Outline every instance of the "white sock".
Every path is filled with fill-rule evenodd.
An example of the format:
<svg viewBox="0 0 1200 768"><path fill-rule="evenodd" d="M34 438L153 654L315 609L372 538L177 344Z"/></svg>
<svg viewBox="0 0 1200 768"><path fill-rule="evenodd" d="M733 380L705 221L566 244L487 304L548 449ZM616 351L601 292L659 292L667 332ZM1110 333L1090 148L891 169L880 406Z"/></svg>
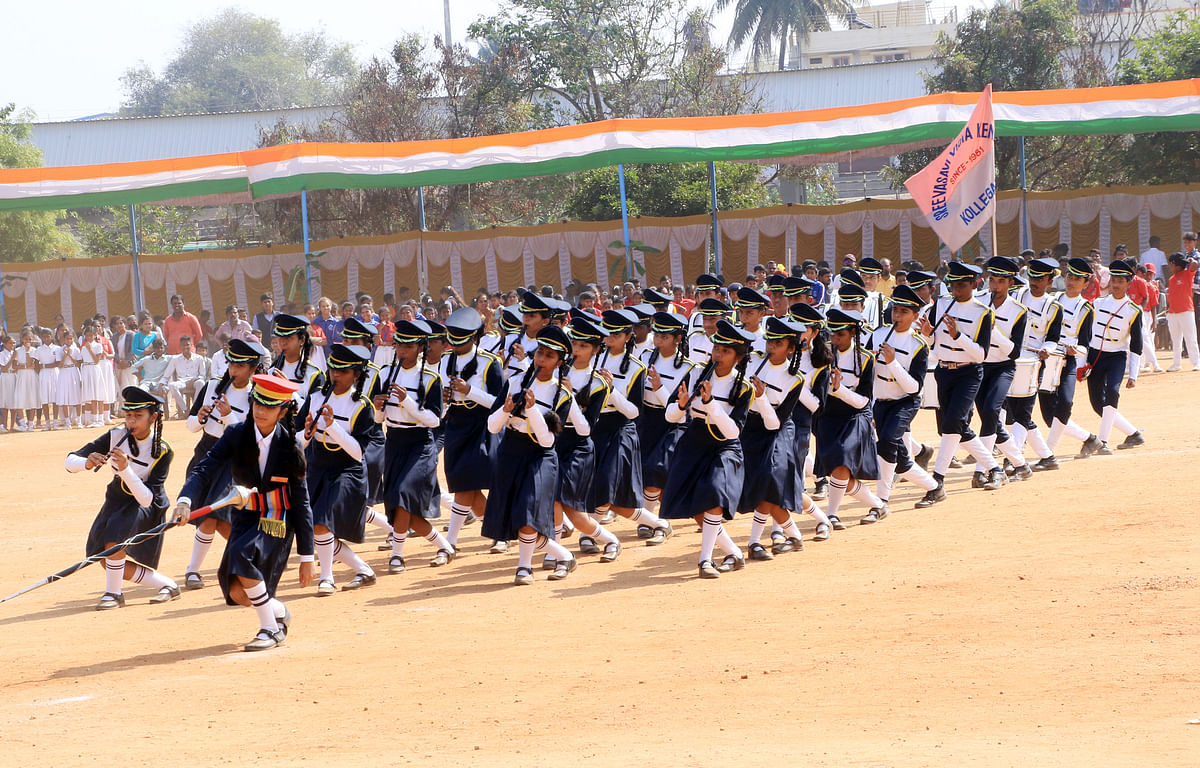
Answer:
<svg viewBox="0 0 1200 768"><path fill-rule="evenodd" d="M811 451L806 455L805 466L805 477L811 477L815 468L815 457Z"/></svg>
<svg viewBox="0 0 1200 768"><path fill-rule="evenodd" d="M896 468L896 464L891 462L886 461L880 457L877 461L879 469L879 477L876 483L876 493L879 498L885 502L890 498L890 493L894 480Z"/></svg>
<svg viewBox="0 0 1200 768"><path fill-rule="evenodd" d="M871 508L883 507L883 503L879 497L870 490L866 483L857 480L851 479L850 484L847 489L847 493L865 504Z"/></svg>
<svg viewBox="0 0 1200 768"><path fill-rule="evenodd" d="M1006 458L1010 460L1015 467L1023 467L1027 463L1022 451L1016 444L1012 438L1002 443L998 444L999 449Z"/></svg>
<svg viewBox="0 0 1200 768"><path fill-rule="evenodd" d="M777 521L772 520L771 535L773 536L777 533L782 533L783 529Z"/></svg>
<svg viewBox="0 0 1200 768"><path fill-rule="evenodd" d="M666 527L662 520L658 517L644 508L637 508L630 519L639 525L646 525L653 529L655 528Z"/></svg>
<svg viewBox="0 0 1200 768"><path fill-rule="evenodd" d="M788 521L781 526L786 536L802 541L802 535L794 519L789 515Z"/></svg>
<svg viewBox="0 0 1200 768"><path fill-rule="evenodd" d="M821 524L829 525L829 519L825 512L819 508L809 496L804 494L802 504L802 512L811 515Z"/></svg>
<svg viewBox="0 0 1200 768"><path fill-rule="evenodd" d="M996 468L999 466L993 457L990 450L985 447L979 437L977 436L970 440L962 442L963 447L976 459L977 465L983 467L982 471L986 472Z"/></svg>
<svg viewBox="0 0 1200 768"><path fill-rule="evenodd" d="M733 555L740 558L744 556L742 550L736 544L722 523L718 533L717 544L727 555Z"/></svg>
<svg viewBox="0 0 1200 768"><path fill-rule="evenodd" d="M446 539L452 546L457 547L458 538L462 528L469 517L471 513L470 507L456 503L451 505L451 515Z"/></svg>
<svg viewBox="0 0 1200 768"><path fill-rule="evenodd" d="M136 583L160 589L164 587L169 587L173 589L178 587L177 583L155 570L139 564L136 566L134 574L131 580Z"/></svg>
<svg viewBox="0 0 1200 768"><path fill-rule="evenodd" d="M535 533L518 533L518 567L532 569L532 564L536 543L539 536Z"/></svg>
<svg viewBox="0 0 1200 768"><path fill-rule="evenodd" d="M539 551L546 550L550 556L559 561L566 562L574 559L574 555L565 547L559 543L547 537L538 535L535 540L535 551Z"/></svg>
<svg viewBox="0 0 1200 768"><path fill-rule="evenodd" d="M1019 449L1023 449L1027 439L1027 431L1023 424L1015 423L1008 426L1008 430L1014 443Z"/></svg>
<svg viewBox="0 0 1200 768"><path fill-rule="evenodd" d="M374 575L373 569L346 544L340 540L337 540L334 545L333 552L333 558L354 570L354 574Z"/></svg>
<svg viewBox="0 0 1200 768"><path fill-rule="evenodd" d="M1035 427L1026 433L1026 441L1040 459L1050 458L1053 454L1042 435L1039 428Z"/></svg>
<svg viewBox="0 0 1200 768"><path fill-rule="evenodd" d="M1101 418L1101 422L1098 433L1099 439L1106 444L1110 436L1117 411L1113 406L1104 406Z"/></svg>
<svg viewBox="0 0 1200 768"><path fill-rule="evenodd" d="M583 532L583 535L588 536L606 545L619 543L618 537L593 520L595 528L591 533Z"/></svg>
<svg viewBox="0 0 1200 768"><path fill-rule="evenodd" d="M911 431L904 433L903 440L911 456L915 458L921 452L922 444L914 438Z"/></svg>
<svg viewBox="0 0 1200 768"><path fill-rule="evenodd" d="M124 577L125 562L125 558L119 559L105 559L106 592L113 594L122 594L122 581Z"/></svg>
<svg viewBox="0 0 1200 768"><path fill-rule="evenodd" d="M1066 428L1065 424L1055 418L1051 423L1049 432L1046 440L1046 444L1049 450L1053 453Z"/></svg>
<svg viewBox="0 0 1200 768"><path fill-rule="evenodd" d="M403 531L393 528L392 551L393 556L399 556L403 557L403 550L408 534L407 529Z"/></svg>
<svg viewBox="0 0 1200 768"><path fill-rule="evenodd" d="M1072 420L1069 420L1065 426L1065 434L1082 441L1086 440L1092 435L1088 431L1080 426Z"/></svg>
<svg viewBox="0 0 1200 768"><path fill-rule="evenodd" d="M992 435L985 436L981 436L978 438L990 456L993 454L993 450L995 446L997 435L993 433ZM987 471L977 460L974 471L979 472L985 472Z"/></svg>
<svg viewBox="0 0 1200 768"><path fill-rule="evenodd" d="M373 509L369 509L366 520L366 524L374 526L386 530L390 535L393 531L392 526L388 523L385 515Z"/></svg>
<svg viewBox="0 0 1200 768"><path fill-rule="evenodd" d="M652 506L655 506L658 510L661 497L661 490L659 489L654 490L648 489L644 489L645 507L647 509Z"/></svg>
<svg viewBox="0 0 1200 768"><path fill-rule="evenodd" d="M770 518L764 513L755 510L753 517L748 544L752 545L759 543L767 523Z"/></svg>
<svg viewBox="0 0 1200 768"><path fill-rule="evenodd" d="M923 490L928 491L935 489L937 486L937 482L930 474L923 470L918 465L914 464L909 470L901 474L901 477L916 485Z"/></svg>
<svg viewBox="0 0 1200 768"><path fill-rule="evenodd" d="M216 533L209 534L203 533L198 527L195 532L192 553L187 569L189 573L197 572L201 569L203 561L212 545Z"/></svg>
<svg viewBox="0 0 1200 768"><path fill-rule="evenodd" d="M699 561L711 561L713 556L713 550L719 534L723 528L721 514L704 513L703 518L701 547Z"/></svg>
<svg viewBox="0 0 1200 768"><path fill-rule="evenodd" d="M942 435L936 458L934 473L944 477L949 467L951 461L961 441L961 436L957 434L949 433Z"/></svg>
<svg viewBox="0 0 1200 768"><path fill-rule="evenodd" d="M272 605L272 598L267 594L267 590L264 582L258 582L253 586L245 588L245 592L257 614L260 622L260 627L271 632L278 632L280 628L277 622L275 611Z"/></svg>
<svg viewBox="0 0 1200 768"><path fill-rule="evenodd" d="M1136 427L1125 417L1117 410L1114 422L1115 428L1127 435L1131 435L1138 431Z"/></svg>
<svg viewBox="0 0 1200 768"><path fill-rule="evenodd" d="M425 535L425 538L433 544L437 550L442 550L453 551L453 548L449 541L431 525L430 533Z"/></svg>
<svg viewBox="0 0 1200 768"><path fill-rule="evenodd" d="M831 518L837 516L840 509L840 505L847 490L848 482L830 476L828 479L828 496L826 500L826 513Z"/></svg>
<svg viewBox="0 0 1200 768"><path fill-rule="evenodd" d="M314 543L320 571L319 580L334 581L333 572L335 536L331 533L315 534Z"/></svg>
<svg viewBox="0 0 1200 768"><path fill-rule="evenodd" d="M284 618L286 614L286 610L282 602L275 598L271 598L269 604L277 620ZM283 627L281 623L279 627Z"/></svg>

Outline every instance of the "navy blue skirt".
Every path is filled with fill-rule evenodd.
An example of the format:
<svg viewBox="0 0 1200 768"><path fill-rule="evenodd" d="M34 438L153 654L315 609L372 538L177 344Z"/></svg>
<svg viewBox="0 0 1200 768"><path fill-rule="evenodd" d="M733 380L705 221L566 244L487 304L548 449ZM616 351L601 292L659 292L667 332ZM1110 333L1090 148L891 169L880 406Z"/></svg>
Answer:
<svg viewBox="0 0 1200 768"><path fill-rule="evenodd" d="M169 503L165 494L161 489L156 492L149 508L140 506L135 499L122 489L122 481L117 477L106 489L105 501L93 522L87 540L85 554L89 557L104 550L109 543L118 543L163 523ZM161 553L163 536L155 536L145 542L129 547L125 550L128 557L149 568L157 568Z"/></svg>
<svg viewBox="0 0 1200 768"><path fill-rule="evenodd" d="M413 515L424 517L428 515L437 477L438 445L431 430L423 428L391 428L387 430L385 475L386 481L384 500L389 521L393 521L395 509L401 508Z"/></svg>
<svg viewBox="0 0 1200 768"><path fill-rule="evenodd" d="M685 423L673 423L666 420L665 409L646 406L642 410L637 423L642 457L642 470L644 487L661 489L664 485L672 456L685 428Z"/></svg>
<svg viewBox="0 0 1200 768"><path fill-rule="evenodd" d="M488 410L481 406L469 409L463 406L452 406L448 412L444 433L444 470L447 481L447 490L452 493L487 490L490 484L491 472L491 460L497 440L487 429Z"/></svg>
<svg viewBox="0 0 1200 768"><path fill-rule="evenodd" d="M290 526L285 539L271 536L258 528L259 515L241 513L234 516L231 533L218 570L218 580L228 605L238 605L230 596L230 586L235 576L264 582L269 595L275 597L279 581L290 557L294 536Z"/></svg>
<svg viewBox="0 0 1200 768"><path fill-rule="evenodd" d="M365 465L368 486L367 495L367 506L373 506L384 501L386 485L385 475L386 455L386 441L382 425L376 425L371 432L370 439L365 448L363 461Z"/></svg>
<svg viewBox="0 0 1200 768"><path fill-rule="evenodd" d="M601 414L592 432L592 438L596 454L596 468L592 486L592 509L607 506L635 509L644 505L641 447L636 424L618 413Z"/></svg>
<svg viewBox="0 0 1200 768"><path fill-rule="evenodd" d="M224 463L214 469L207 495L203 499L191 499L193 509L207 505L225 496L233 486L232 463ZM193 455L187 467L185 477L190 476L194 468L202 461L219 438L213 436L205 432L195 447ZM224 507L211 513L203 519L212 519L230 523L233 507ZM198 519L190 523L197 526L204 520Z"/></svg>
<svg viewBox="0 0 1200 768"><path fill-rule="evenodd" d="M365 537L366 499L367 486L365 468L360 461L347 467L323 462L317 459L308 464L306 481L313 517L313 523L328 528L337 538L354 543L362 543Z"/></svg>
<svg viewBox="0 0 1200 768"><path fill-rule="evenodd" d="M566 428L558 435L555 447L559 463L558 480L555 499L565 507L584 513L590 509L590 495L595 469L595 451L590 437L581 437L572 429Z"/></svg>
<svg viewBox="0 0 1200 768"><path fill-rule="evenodd" d="M847 466L852 477L859 480L872 480L878 478L878 464L876 452L876 442L870 411L865 409L860 411L846 407L833 410L827 404L827 409L814 422L814 433L816 437L816 449L814 471L818 477L830 475L839 466Z"/></svg>
<svg viewBox="0 0 1200 768"><path fill-rule="evenodd" d="M812 412L798 403L793 412L792 419L794 430L794 435L792 444L793 458L797 471L799 484L798 488L802 491L805 486L807 459L809 455L812 431Z"/></svg>
<svg viewBox="0 0 1200 768"><path fill-rule="evenodd" d="M732 519L742 493L744 466L741 440L717 440L704 419L693 419L688 425L676 447L663 492L659 516L668 519L688 519L715 508L720 508L726 519Z"/></svg>
<svg viewBox="0 0 1200 768"><path fill-rule="evenodd" d="M553 448L544 448L529 436L510 429L505 429L496 456L481 534L485 539L506 540L516 539L521 528L530 527L542 536L552 539L555 533L554 514L555 493L558 482L558 456Z"/></svg>
<svg viewBox="0 0 1200 768"><path fill-rule="evenodd" d="M790 419L783 421L778 431L767 430L758 414L751 413L741 433L744 465L750 469L745 475L738 508L740 512L753 512L760 504L769 503L787 510L798 510L803 487L800 483L800 475L795 464L795 425Z"/></svg>

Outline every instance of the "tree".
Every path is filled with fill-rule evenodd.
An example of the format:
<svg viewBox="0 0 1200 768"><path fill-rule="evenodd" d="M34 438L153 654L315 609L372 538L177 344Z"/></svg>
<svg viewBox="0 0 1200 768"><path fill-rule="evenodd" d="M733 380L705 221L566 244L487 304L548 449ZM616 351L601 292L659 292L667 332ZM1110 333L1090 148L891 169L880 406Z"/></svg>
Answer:
<svg viewBox="0 0 1200 768"><path fill-rule="evenodd" d="M825 31L830 29L830 16L849 22L853 17L855 4L860 4L862 0L737 0L736 9L729 39L730 48L739 48L749 39L751 43L751 57L754 62L768 54L777 39L779 43L778 70L786 69L789 35L796 34L800 40L807 41L809 30ZM717 0L714 7L718 12L728 7L733 0Z"/></svg>
<svg viewBox="0 0 1200 768"><path fill-rule="evenodd" d="M44 211L0 211L0 261L21 262L38 261L67 255L78 247L72 237L56 228L56 213ZM29 168L42 166L42 155L31 139L30 113L15 114L15 105L9 104L0 108L0 168Z"/></svg>
<svg viewBox="0 0 1200 768"><path fill-rule="evenodd" d="M83 252L92 257L122 255L132 253L132 243L126 208L109 206L68 211L66 221L82 242ZM197 239L193 220L197 209L181 206L139 206L136 212L140 253L164 254L180 252L187 243Z"/></svg>
<svg viewBox="0 0 1200 768"><path fill-rule="evenodd" d="M1194 78L1200 76L1200 18L1180 12L1171 17L1166 25L1154 34L1136 42L1136 54L1119 62L1118 81L1122 84L1142 83ZM1166 132L1134 135L1125 157L1125 166L1130 172L1131 183L1177 183L1194 179L1196 171L1196 159L1200 154L1200 132Z"/></svg>
<svg viewBox="0 0 1200 768"><path fill-rule="evenodd" d="M685 216L708 213L711 205L711 193L706 163L653 163L626 166L627 207L630 216ZM621 216L617 168L607 167L578 174L576 191L565 212L569 218L587 221L618 220ZM722 162L716 164L718 207L723 210L759 207L767 202L767 192L760 182L762 166Z"/></svg>
<svg viewBox="0 0 1200 768"><path fill-rule="evenodd" d="M229 8L210 19L197 23L186 32L182 45L161 76L145 65L127 70L122 79L127 97L121 113L129 115L153 115L281 108L340 102L342 89L358 71L348 44L328 40L322 31L289 36L283 33L277 21Z"/></svg>

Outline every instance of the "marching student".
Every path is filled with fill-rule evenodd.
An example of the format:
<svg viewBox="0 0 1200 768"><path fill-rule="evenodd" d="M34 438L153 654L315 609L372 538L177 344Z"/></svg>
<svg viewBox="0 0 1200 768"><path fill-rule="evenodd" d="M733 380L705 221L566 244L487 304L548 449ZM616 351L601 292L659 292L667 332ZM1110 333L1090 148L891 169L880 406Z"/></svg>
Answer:
<svg viewBox="0 0 1200 768"><path fill-rule="evenodd" d="M652 324L654 350L642 354L641 361L646 364L645 389L642 409L637 422L641 452L643 486L646 508L659 501L674 450L683 433L684 424L667 422L665 415L666 409L680 384L688 385L696 367L688 358L688 349L686 337L686 319L681 315L658 312L653 315ZM669 527L655 528L643 523L638 525L638 536L647 540L648 545L654 546L662 543L672 532Z"/></svg>
<svg viewBox="0 0 1200 768"><path fill-rule="evenodd" d="M520 336L522 329L522 316L518 305L501 307L497 314L499 331L498 335L490 335L481 340L482 348L496 355L503 362L505 367L503 372L506 379L515 369L523 372L523 368L515 368L511 370L507 367L515 350L512 345ZM520 352L522 360L524 353L523 347Z"/></svg>
<svg viewBox="0 0 1200 768"><path fill-rule="evenodd" d="M537 333L529 367L522 375L508 380L504 398L497 397L487 427L494 434L503 434L498 447L481 532L484 536L499 540L517 539L519 556L514 585L533 584L532 562L535 552L546 549L557 565L547 579L556 581L567 577L578 566L575 557L555 539L555 498L559 478L558 456L555 450L556 434L569 415L571 398L566 389L566 363L571 344L563 330L556 326L543 326Z"/></svg>
<svg viewBox="0 0 1200 768"><path fill-rule="evenodd" d="M790 512L802 508L802 467L795 466L795 428L791 415L799 400L804 378L801 363L803 350L800 341L805 326L771 315L764 324L765 356L752 356L750 363L750 380L756 392L750 412L740 434L744 463L753 470L745 473L738 509L742 513L754 513L748 544L750 560L772 560L774 555L803 549L802 537ZM768 551L760 542L765 526L772 519L782 528L785 538Z"/></svg>
<svg viewBox="0 0 1200 768"><path fill-rule="evenodd" d="M770 303L769 314L780 319L785 316L791 303L785 295L786 278L783 274L774 273L768 276L765 288L767 297Z"/></svg>
<svg viewBox="0 0 1200 768"><path fill-rule="evenodd" d="M386 448L383 425L379 423L379 410L376 406L376 424L372 429L371 438L364 452L364 461L367 473L368 491L366 505L370 508L384 503L385 487L384 469ZM370 357L372 341L378 331L373 324L363 323L360 319L352 317L345 320L341 329L341 342L348 347L362 347ZM373 363L368 363L365 373L366 377L363 391L374 405L379 395L385 391L383 371ZM367 523L385 531L386 539L379 547L380 551L390 549L393 533L388 516L368 508Z"/></svg>
<svg viewBox="0 0 1200 768"><path fill-rule="evenodd" d="M677 388L675 401L667 407L666 420L678 423L687 421L687 427L675 450L663 490L661 510L665 519L693 519L703 527L698 565L699 578L716 579L722 573L745 568L744 554L724 528L723 519L732 519L740 500L745 470L740 436L754 396L746 371L753 335L721 318L717 323L713 337L712 358L689 388L681 385ZM727 554L719 566L713 563L713 550L718 543Z"/></svg>
<svg viewBox="0 0 1200 768"><path fill-rule="evenodd" d="M877 289L883 270L882 263L871 257L864 257L859 262L857 271L861 275L862 285L866 292L863 309L864 320L869 331L887 325L891 322L888 307L890 303L885 295Z"/></svg>
<svg viewBox="0 0 1200 768"><path fill-rule="evenodd" d="M645 508L644 485L642 473L642 457L636 420L640 415L644 399L646 366L633 355L633 326L637 315L627 310L606 310L602 316L602 325L609 335L604 338L605 349L597 362L596 371L612 389L592 430L592 437L596 453L596 469L592 487L593 508L600 512L609 511L652 529L669 529L670 525ZM663 535L669 537L672 533L668 530Z"/></svg>
<svg viewBox="0 0 1200 768"><path fill-rule="evenodd" d="M762 323L763 317L771 311L771 302L757 290L744 286L738 289L734 307L737 311L741 327L753 336L752 351L762 354L765 350L765 342Z"/></svg>
<svg viewBox="0 0 1200 768"><path fill-rule="evenodd" d="M723 284L719 278L711 274L704 273L697 278L695 284L695 308L690 315L688 325L688 336L690 340L697 331L704 331L707 336L711 336L713 331L706 330L703 321L704 315L697 311L701 303L707 299L721 300L720 294ZM707 359L697 362L706 363ZM723 316L728 318L728 314Z"/></svg>
<svg viewBox="0 0 1200 768"><path fill-rule="evenodd" d="M922 323L921 334L930 339L938 361L935 376L938 392L937 423L941 438L933 474L938 485L915 504L918 509L928 507L944 498L944 477L960 444L966 448L987 473L982 487L987 490L997 490L1004 485L1004 472L970 427L970 415L983 378L982 364L989 350L993 319L992 311L974 297L974 285L982 271L979 267L959 262L949 262L946 280L951 295L936 300Z"/></svg>
<svg viewBox="0 0 1200 768"><path fill-rule="evenodd" d="M580 531L580 552L586 554L601 553L600 562L612 562L620 555L621 545L618 538L586 512L591 506L591 487L595 471L595 451L590 434L612 389L594 369L607 331L597 326L581 312L571 319L565 331L571 343L571 353L563 389L572 397L566 422L555 440L555 450L558 456L558 478L555 496L555 523L559 526L564 516ZM558 568L558 562L548 556L542 567Z"/></svg>
<svg viewBox="0 0 1200 768"><path fill-rule="evenodd" d="M59 409L56 401L61 360L61 348L53 343L52 335L49 328L41 328L38 332L42 343L34 352L34 357L38 364L38 394L47 431L63 427L64 415Z"/></svg>
<svg viewBox="0 0 1200 768"><path fill-rule="evenodd" d="M87 541L87 555L91 556L163 523L169 503L163 487L174 455L171 447L161 439L165 403L159 398L135 386L123 389L124 426L109 430L80 449L67 456L65 469L72 473L95 469L110 461L114 476L107 487L104 503L93 523ZM106 590L95 607L99 612L125 606L122 584L123 579L158 588L158 593L149 601L156 604L178 599L181 591L176 583L156 570L161 553L162 537L152 538L107 556L105 562Z"/></svg>
<svg viewBox="0 0 1200 768"><path fill-rule="evenodd" d="M465 306L451 314L446 323L447 341L452 351L445 358L446 387L444 394L446 405L444 424L444 469L448 489L454 496L446 539L452 548L457 548L460 531L473 513L479 519L485 514L486 496L491 473L491 459L497 441L487 429L487 418L504 385L501 360L494 354L480 348L484 327L482 318L476 310Z"/></svg>
<svg viewBox="0 0 1200 768"><path fill-rule="evenodd" d="M235 339L230 341L226 353L228 366L220 379L212 379L203 386L195 398L186 423L189 432L202 432L186 471L188 475L198 466L229 426L245 421L251 413L250 395L253 375L264 372L263 363L268 351L258 343ZM194 523L196 527L191 558L185 572L185 587L190 590L203 588L204 582L199 572L217 532L228 541L231 531L232 510L226 508L217 510ZM193 500L204 506L225 495L232 485L232 466L216 466L208 484L208 495Z"/></svg>
<svg viewBox="0 0 1200 768"><path fill-rule="evenodd" d="M1015 260L1002 256L993 256L987 263L990 308L993 313L993 325L987 351L982 367L983 375L975 401L981 424L979 436L989 454L997 447L1014 466L1013 480L1025 480L1032 476L1019 445L1012 439L1002 424L1001 413L1015 374L1016 361L1021 355L1025 340L1028 317L1027 310L1010 295L1020 266ZM988 478L984 474L982 465L976 463L971 487L981 487Z"/></svg>
<svg viewBox="0 0 1200 768"><path fill-rule="evenodd" d="M1065 291L1056 299L1062 313L1060 347L1065 357L1057 381L1048 382L1055 385L1052 391L1040 390L1038 398L1041 414L1049 429L1046 441L1049 451L1054 452L1061 437L1065 434L1083 441L1078 458L1088 458L1102 446L1099 437L1088 432L1071 419L1077 379L1077 356L1089 349L1093 326L1094 311L1091 303L1081 296L1094 274L1091 265L1085 258L1070 258L1063 276Z"/></svg>
<svg viewBox="0 0 1200 768"><path fill-rule="evenodd" d="M311 392L322 389L325 382L323 373L314 362L314 352L315 348L310 336L311 321L307 317L287 314L275 314L272 321L274 325L274 336L280 340L281 353L272 363L271 368L283 377L300 385L297 394L297 404L302 404Z"/></svg>
<svg viewBox="0 0 1200 768"><path fill-rule="evenodd" d="M784 279L783 295L787 310L790 314L792 306L798 303L816 305L812 292L815 282L804 277L789 276Z"/></svg>
<svg viewBox="0 0 1200 768"><path fill-rule="evenodd" d="M311 584L314 554L312 517L305 478L306 462L293 430L297 384L272 375L255 373L251 395L252 415L246 421L230 425L205 457L188 476L178 498L173 522L181 526L188 522L193 499L208 498L211 482L222 475L221 466L232 465L234 483L254 492L247 507L233 511L230 537L217 575L227 604L254 607L261 628L243 650L262 651L282 645L290 629L292 614L276 596L279 580L286 568L294 540L300 558L299 583L302 588Z"/></svg>
<svg viewBox="0 0 1200 768"><path fill-rule="evenodd" d="M832 353L828 339L824 332L825 317L816 305L804 303L795 303L789 308L788 319L804 328L800 337L801 353L799 369L808 388L801 391L801 403L804 407L793 408L792 417L795 433L793 448L795 465L800 475L800 489L805 488L805 477L811 473L815 465L815 458L810 451L814 413L820 409L821 403L814 397L806 397L805 392L811 393L812 378L818 370L832 363ZM818 478L812 495L802 494L802 512L813 515L817 521L813 541L823 541L830 538L832 527L827 515L815 504L815 500L827 498L828 478ZM782 540L778 545L783 546Z"/></svg>
<svg viewBox="0 0 1200 768"><path fill-rule="evenodd" d="M442 385L438 371L425 364L430 326L421 320L397 321L394 337L395 357L382 383L382 390L374 399L376 422L387 425L384 503L393 529L389 573L405 572L404 546L410 529L436 546L435 562L440 565L450 562L455 556L455 549L427 520L435 486L438 461L438 445L433 431L441 422L443 407Z"/></svg>
<svg viewBox="0 0 1200 768"><path fill-rule="evenodd" d="M729 305L717 298L708 297L698 302L692 316L693 320L699 319L699 328L690 332L687 338L690 360L697 365L703 366L710 363L713 345L711 338L715 333L719 319L728 319L732 310Z"/></svg>
<svg viewBox="0 0 1200 768"><path fill-rule="evenodd" d="M81 400L80 366L82 357L80 349L75 343L74 333L68 328L63 328L61 334L60 361L61 365L55 399L65 428L82 428L83 425L80 412ZM0 350L0 361L4 353ZM0 374L1 380L4 374ZM4 425L0 424L0 430Z"/></svg>
<svg viewBox="0 0 1200 768"><path fill-rule="evenodd" d="M1093 331L1088 346L1086 375L1089 398L1094 411L1102 417L1098 436L1102 446L1096 452L1101 455L1112 455L1108 440L1114 427L1128 436L1117 448L1127 449L1143 445L1145 441L1142 433L1117 410L1121 385L1128 369L1127 389L1136 386L1140 365L1139 361L1143 348L1141 308L1126 295L1134 270L1125 260L1115 260L1109 267L1109 294L1098 298L1094 303Z"/></svg>
<svg viewBox="0 0 1200 768"><path fill-rule="evenodd" d="M831 308L825 318L831 337L833 361L804 384L822 404L814 420L814 434L816 441L815 474L829 477L829 493L826 514L835 530L845 530L838 514L844 496L848 493L866 504L875 521L886 517L890 511L863 481L879 479L878 462L872 424L875 358L860 342L864 321L857 311Z"/></svg>
<svg viewBox="0 0 1200 768"><path fill-rule="evenodd" d="M372 568L356 554L346 542L361 544L365 538L367 481L363 457L375 420L373 406L363 394L368 358L365 348L334 343L329 347L327 358L328 373L320 389L311 393L304 402L296 421L305 425L301 440L307 463L306 483L313 516L314 544L320 567L317 596L328 596L336 591L332 564L336 560L354 569L355 575L341 590L346 591L376 584L376 575Z"/></svg>
<svg viewBox="0 0 1200 768"><path fill-rule="evenodd" d="M1015 298L1028 311L1024 344L1025 353L1036 353L1040 361L1037 380L1040 384L1047 360L1052 352L1057 352L1062 326L1062 308L1047 291L1058 271L1058 263L1052 259L1038 258L1030 261L1027 266L1027 285L1018 291ZM1019 451L1028 442L1039 459L1032 467L1034 472L1056 470L1060 467L1057 459L1047 445L1038 425L1033 419L1033 409L1038 395L1034 394L1026 397L1008 396L1005 402L1006 423Z"/></svg>
<svg viewBox="0 0 1200 768"><path fill-rule="evenodd" d="M894 479L898 476L908 480L927 492L934 491L939 484L924 469L914 463L905 439L921 403L921 391L928 366L929 349L927 343L915 330L915 324L925 303L910 286L900 285L894 288L889 309L891 324L877 329L872 334L870 347L875 353L873 414L876 427L879 474L876 493L882 503L882 508L887 508ZM879 513L871 512L859 520L862 525L879 520Z"/></svg>
<svg viewBox="0 0 1200 768"><path fill-rule="evenodd" d="M642 303L626 308L637 318L632 328L634 343L632 353L637 359L642 360L655 349L653 337L651 333L652 318L656 311L650 303Z"/></svg>

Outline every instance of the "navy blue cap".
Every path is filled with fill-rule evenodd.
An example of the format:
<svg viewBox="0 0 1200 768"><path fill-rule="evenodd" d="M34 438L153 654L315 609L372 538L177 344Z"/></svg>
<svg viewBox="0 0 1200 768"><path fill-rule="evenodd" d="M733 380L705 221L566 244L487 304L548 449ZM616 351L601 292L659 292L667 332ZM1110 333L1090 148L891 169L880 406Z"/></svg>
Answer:
<svg viewBox="0 0 1200 768"><path fill-rule="evenodd" d="M747 331L734 325L726 320L718 320L716 331L711 338L713 343L726 346L749 345L755 340L755 337Z"/></svg>
<svg viewBox="0 0 1200 768"><path fill-rule="evenodd" d="M973 280L982 274L982 270L977 266L963 262L951 261L948 265L948 272L946 278L946 282L952 282L966 280Z"/></svg>
<svg viewBox="0 0 1200 768"><path fill-rule="evenodd" d="M377 329L375 325L370 323L365 323L356 317L351 317L345 321L342 333L343 340L356 339L363 339L369 341L378 333Z"/></svg>

